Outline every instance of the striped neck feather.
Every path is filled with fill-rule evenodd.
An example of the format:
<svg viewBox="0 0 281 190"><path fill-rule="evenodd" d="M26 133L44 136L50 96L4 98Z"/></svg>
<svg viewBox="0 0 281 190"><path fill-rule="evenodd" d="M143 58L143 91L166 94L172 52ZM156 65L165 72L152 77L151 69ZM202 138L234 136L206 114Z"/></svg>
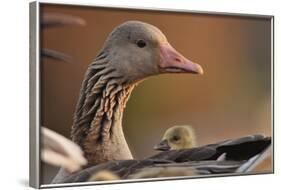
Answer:
<svg viewBox="0 0 281 190"><path fill-rule="evenodd" d="M74 142L81 146L84 151L86 157L90 163L103 162L112 159L113 153L108 150L111 144L119 144L124 147L124 146L128 148L126 141L123 134L122 125L122 118L124 109L127 101L135 85L128 85L121 75L117 73L115 69L111 68L108 63L108 59L102 52L90 66L89 66L83 82L78 103L76 107L73 126L71 135ZM130 154L129 149L127 150L128 154ZM122 155L121 158L115 158L118 159L122 159ZM127 156L131 158L131 155Z"/></svg>

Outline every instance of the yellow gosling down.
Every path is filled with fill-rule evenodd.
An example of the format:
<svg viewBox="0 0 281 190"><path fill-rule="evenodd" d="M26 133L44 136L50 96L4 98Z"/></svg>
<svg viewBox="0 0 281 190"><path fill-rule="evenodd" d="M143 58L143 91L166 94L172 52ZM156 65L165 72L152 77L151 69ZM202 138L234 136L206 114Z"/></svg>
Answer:
<svg viewBox="0 0 281 190"><path fill-rule="evenodd" d="M93 181L109 181L120 180L120 177L114 173L108 170L103 170L99 171L95 173L90 177L88 181L90 182Z"/></svg>
<svg viewBox="0 0 281 190"><path fill-rule="evenodd" d="M128 178L131 179L135 179L150 178L169 177L189 176L193 176L198 175L194 169L190 168L172 167L159 167L157 168L145 168L136 173L129 176Z"/></svg>
<svg viewBox="0 0 281 190"><path fill-rule="evenodd" d="M155 145L154 148L156 150L164 151L173 150L185 149L192 148L197 146L196 137L195 133L192 127L188 125L181 125L179 126L174 126L166 130L163 137L159 144Z"/></svg>

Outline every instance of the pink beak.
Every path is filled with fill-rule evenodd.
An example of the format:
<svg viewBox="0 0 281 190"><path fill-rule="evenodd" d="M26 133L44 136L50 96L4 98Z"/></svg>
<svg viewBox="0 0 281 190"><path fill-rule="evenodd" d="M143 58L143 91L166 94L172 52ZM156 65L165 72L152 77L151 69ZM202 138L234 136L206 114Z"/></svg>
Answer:
<svg viewBox="0 0 281 190"><path fill-rule="evenodd" d="M203 74L203 70L201 66L198 64L194 63L186 58L178 52L167 42L167 43L160 44L160 51L161 61L160 65L161 71L168 73L188 73L199 74Z"/></svg>

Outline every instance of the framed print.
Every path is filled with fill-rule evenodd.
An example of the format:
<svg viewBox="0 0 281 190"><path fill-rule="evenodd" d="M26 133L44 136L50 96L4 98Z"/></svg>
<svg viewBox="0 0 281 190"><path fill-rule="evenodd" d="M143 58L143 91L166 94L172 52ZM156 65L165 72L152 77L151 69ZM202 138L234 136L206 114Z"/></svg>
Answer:
<svg viewBox="0 0 281 190"><path fill-rule="evenodd" d="M103 184L198 178L273 173L273 39L273 15L248 15L180 10L165 10L130 7L113 7L43 2L37 1L30 3L30 185L37 188Z"/></svg>

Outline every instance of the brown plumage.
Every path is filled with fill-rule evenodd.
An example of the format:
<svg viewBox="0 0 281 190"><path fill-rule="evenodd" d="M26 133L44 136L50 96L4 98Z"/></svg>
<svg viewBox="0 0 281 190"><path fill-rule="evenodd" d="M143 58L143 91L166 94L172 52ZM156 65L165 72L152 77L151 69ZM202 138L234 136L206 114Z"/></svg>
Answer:
<svg viewBox="0 0 281 190"><path fill-rule="evenodd" d="M54 180L53 183L87 181L91 175L101 170L108 170L114 172L123 179L147 167L163 167L177 164L181 167L187 167L198 168L202 164L204 165L204 173L213 171L224 172L234 171L249 158L254 155L262 152L264 148L270 144L270 139L257 136L246 138L247 144L244 139L239 139L233 142L234 146L222 144L211 145L195 149L163 152L147 159L141 160L134 160L125 139L122 127L122 123L123 111L134 87L143 80L151 76L167 73L189 73L202 74L203 70L199 65L190 61L180 54L170 45L165 36L158 28L149 24L137 21L128 21L115 28L109 36L94 61L89 66L84 78L74 116L74 120L71 133L73 141L79 145L82 149L88 162L88 167L80 172L74 174L70 174L61 170ZM235 148L248 145L248 140L253 150L244 152L241 158L236 161L237 153ZM216 160L219 156L226 152L228 161L222 162ZM202 163L187 162L188 161L202 161Z"/></svg>

